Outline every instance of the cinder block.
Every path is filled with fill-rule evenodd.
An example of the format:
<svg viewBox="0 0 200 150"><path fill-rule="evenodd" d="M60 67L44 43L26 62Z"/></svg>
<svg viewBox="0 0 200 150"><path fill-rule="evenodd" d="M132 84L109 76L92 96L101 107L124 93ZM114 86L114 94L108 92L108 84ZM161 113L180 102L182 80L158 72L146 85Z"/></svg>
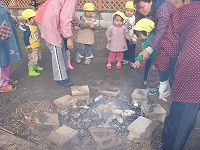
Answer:
<svg viewBox="0 0 200 150"><path fill-rule="evenodd" d="M139 104L145 106L143 105L147 105L148 101L147 92L149 91L146 89L136 89L138 88L134 89L133 93L131 95L133 101L138 101Z"/></svg>
<svg viewBox="0 0 200 150"><path fill-rule="evenodd" d="M75 145L79 143L79 136L78 138L79 134L78 131L75 130L69 127L62 125L64 126L62 126L56 130L52 132L51 133L48 137L49 140L53 143L55 147L61 150L71 150Z"/></svg>
<svg viewBox="0 0 200 150"><path fill-rule="evenodd" d="M110 150L110 148L115 149L114 147L115 147L121 144L122 143L122 139L118 136L109 128L104 128L90 127L89 130L92 137L94 141L96 149L99 150L104 150L109 148Z"/></svg>
<svg viewBox="0 0 200 150"><path fill-rule="evenodd" d="M86 100L90 99L90 93L89 88L86 84L85 86L71 86L72 97L76 98L78 100Z"/></svg>
<svg viewBox="0 0 200 150"><path fill-rule="evenodd" d="M129 134L129 139L132 139L136 137L137 139L137 134L139 138L144 139L149 143L151 143L155 137L156 132L159 126L159 123L154 121L152 121L148 119L143 117L140 117L138 118L132 123L128 126L129 133L130 135Z"/></svg>
<svg viewBox="0 0 200 150"><path fill-rule="evenodd" d="M57 107L59 110L65 109L66 108L72 106L72 104L76 103L79 101L77 99L72 97L73 96L67 95L64 96L59 98L53 101L53 102Z"/></svg>
<svg viewBox="0 0 200 150"><path fill-rule="evenodd" d="M161 107L156 107L152 110L154 111L150 113L147 113L146 117L152 120L157 120L163 122L164 122L167 112L164 108L160 106Z"/></svg>
<svg viewBox="0 0 200 150"><path fill-rule="evenodd" d="M104 87L103 88L103 89L98 90L98 94L99 93L103 95L105 95L109 97L115 97L119 95L120 91L121 90L117 87L112 86L108 85Z"/></svg>

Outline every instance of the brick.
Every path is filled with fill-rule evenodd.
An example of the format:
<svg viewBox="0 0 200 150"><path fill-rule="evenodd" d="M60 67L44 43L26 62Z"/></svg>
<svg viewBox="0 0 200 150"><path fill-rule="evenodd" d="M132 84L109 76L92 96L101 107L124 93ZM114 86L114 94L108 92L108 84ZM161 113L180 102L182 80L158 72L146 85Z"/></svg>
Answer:
<svg viewBox="0 0 200 150"><path fill-rule="evenodd" d="M150 113L147 113L146 117L152 120L157 120L163 122L164 122L167 112L164 108L160 106L161 107L156 107L152 110L154 111Z"/></svg>
<svg viewBox="0 0 200 150"><path fill-rule="evenodd" d="M118 136L109 128L104 128L90 127L89 130L92 137L94 141L96 149L101 150L110 148L115 149L114 147L118 146L118 145L122 144L122 139Z"/></svg>
<svg viewBox="0 0 200 150"><path fill-rule="evenodd" d="M59 110L65 109L65 108L69 107L73 106L71 105L78 102L76 98L73 98L73 97L69 95L65 95L65 96L59 98L53 101L53 102L57 107Z"/></svg>
<svg viewBox="0 0 200 150"><path fill-rule="evenodd" d="M147 92L149 91L146 89L136 89L138 88L134 89L133 93L131 95L133 101L137 101L140 105L147 105L148 101Z"/></svg>
<svg viewBox="0 0 200 150"><path fill-rule="evenodd" d="M86 84L85 86L71 86L72 97L76 98L78 100L86 100L90 99L90 93L89 88Z"/></svg>
<svg viewBox="0 0 200 150"><path fill-rule="evenodd" d="M159 126L159 123L154 121L152 121L148 119L143 117L140 117L138 118L132 123L128 126L129 134L128 138L131 139L137 138L137 134L139 138L144 139L149 143L151 143L153 139L154 139L157 132L156 132ZM134 137L131 137L132 136Z"/></svg>
<svg viewBox="0 0 200 150"><path fill-rule="evenodd" d="M51 133L48 137L49 140L54 144L55 144L55 147L59 149L66 150L70 150L76 145L79 143L79 136L78 138L79 134L78 131L75 130L69 127L62 125L64 126L62 126L56 130L52 132Z"/></svg>
<svg viewBox="0 0 200 150"><path fill-rule="evenodd" d="M115 97L119 95L120 93L120 89L117 87L112 86L108 85L106 86L104 86L103 89L99 90L98 89L98 93L101 93L99 94L105 95L109 97Z"/></svg>

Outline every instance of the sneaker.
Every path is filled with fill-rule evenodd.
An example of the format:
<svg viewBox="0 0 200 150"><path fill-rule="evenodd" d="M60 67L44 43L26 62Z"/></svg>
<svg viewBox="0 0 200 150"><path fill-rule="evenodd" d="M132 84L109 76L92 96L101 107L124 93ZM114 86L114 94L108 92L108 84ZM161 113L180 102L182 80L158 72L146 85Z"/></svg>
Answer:
<svg viewBox="0 0 200 150"><path fill-rule="evenodd" d="M148 88L148 91L147 96L149 96L156 95L158 90L157 88Z"/></svg>
<svg viewBox="0 0 200 150"><path fill-rule="evenodd" d="M87 65L91 64L91 59L85 59L84 64Z"/></svg>
<svg viewBox="0 0 200 150"><path fill-rule="evenodd" d="M70 81L66 79L67 80L64 80L56 81L57 84L61 86L68 87L73 85L74 84Z"/></svg>
<svg viewBox="0 0 200 150"><path fill-rule="evenodd" d="M143 85L146 86L147 86L147 81L144 81Z"/></svg>
<svg viewBox="0 0 200 150"><path fill-rule="evenodd" d="M124 65L128 64L130 62L127 60L123 60L122 63Z"/></svg>
<svg viewBox="0 0 200 150"><path fill-rule="evenodd" d="M76 57L76 61L79 65L81 62L81 58L83 58L83 56L81 56L81 55L77 53Z"/></svg>

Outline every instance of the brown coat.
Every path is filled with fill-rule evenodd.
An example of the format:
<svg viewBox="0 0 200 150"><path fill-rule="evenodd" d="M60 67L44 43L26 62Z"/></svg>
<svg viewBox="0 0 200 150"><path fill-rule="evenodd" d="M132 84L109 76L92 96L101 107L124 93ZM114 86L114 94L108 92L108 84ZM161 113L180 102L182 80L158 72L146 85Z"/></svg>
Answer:
<svg viewBox="0 0 200 150"><path fill-rule="evenodd" d="M80 31L79 29L76 41L79 43L84 44L94 44L95 40L94 42L94 34L93 29L90 28L90 21L85 17L87 16L81 16ZM95 22L95 20L93 17L91 22Z"/></svg>

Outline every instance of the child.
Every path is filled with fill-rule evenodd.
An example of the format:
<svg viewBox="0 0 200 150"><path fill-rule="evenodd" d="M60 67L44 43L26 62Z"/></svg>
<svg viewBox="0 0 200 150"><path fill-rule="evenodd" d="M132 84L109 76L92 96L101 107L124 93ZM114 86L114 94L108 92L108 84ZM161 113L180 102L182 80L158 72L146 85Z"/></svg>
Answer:
<svg viewBox="0 0 200 150"><path fill-rule="evenodd" d="M148 45L148 44L152 38L153 38L155 34L152 30L154 29L155 25L153 21L149 19L144 18L140 20L139 20L133 28L134 32L137 36L140 41L144 43L142 48L145 49ZM135 63L132 64L132 67L136 68L140 68L138 67L142 66L142 62L143 64L145 63L144 81L144 85L146 85L147 78L150 67L153 59L155 59L155 52L154 52L149 56L151 57L147 59L146 62L143 62L143 57L142 55L135 58Z"/></svg>
<svg viewBox="0 0 200 150"><path fill-rule="evenodd" d="M123 22L125 18L125 16L123 12L118 11L114 13L113 22L113 24L109 26L106 32L106 37L108 42L106 46L107 49L111 51L110 52L108 58L107 68L109 71L112 67L112 64L110 63L117 61L116 67L117 69L121 69L121 63L123 59L123 52L127 50L126 38L130 40L131 39L126 28L123 24Z"/></svg>
<svg viewBox="0 0 200 150"><path fill-rule="evenodd" d="M135 34L133 33L133 29L132 29L135 23L135 15L134 17L136 9L136 8L133 2L132 1L128 1L125 5L125 17L126 15L124 22L125 25L129 32L129 36L131 37L130 41L128 40L126 40L127 46L128 46L128 50L126 51L124 51L124 58L122 62L123 65L124 63L124 65L129 63L130 61L130 65L131 64L135 62L135 50L137 38Z"/></svg>
<svg viewBox="0 0 200 150"><path fill-rule="evenodd" d="M40 71L44 69L38 65L38 59L41 59L41 53L39 50L40 42L40 38L37 26L36 26L34 18L36 14L37 13L33 10L31 9L27 9L22 12L22 16L23 18L26 22L24 26L24 29L27 31L24 31L24 41L28 54L28 60L29 58L28 67L28 75L31 77L35 77L40 75L41 74L35 71Z"/></svg>
<svg viewBox="0 0 200 150"><path fill-rule="evenodd" d="M97 24L95 19L92 17L94 12L94 5L91 3L85 3L83 7L83 9L85 12L85 14L84 15L80 17L80 29L77 36L77 40L76 41L81 44L80 45L76 56L76 61L77 63L81 63L81 58L85 58L84 64L89 65L87 64L91 64L91 59L94 57L92 51L91 46L92 48L92 44L94 44L94 34L93 30L94 30Z"/></svg>

